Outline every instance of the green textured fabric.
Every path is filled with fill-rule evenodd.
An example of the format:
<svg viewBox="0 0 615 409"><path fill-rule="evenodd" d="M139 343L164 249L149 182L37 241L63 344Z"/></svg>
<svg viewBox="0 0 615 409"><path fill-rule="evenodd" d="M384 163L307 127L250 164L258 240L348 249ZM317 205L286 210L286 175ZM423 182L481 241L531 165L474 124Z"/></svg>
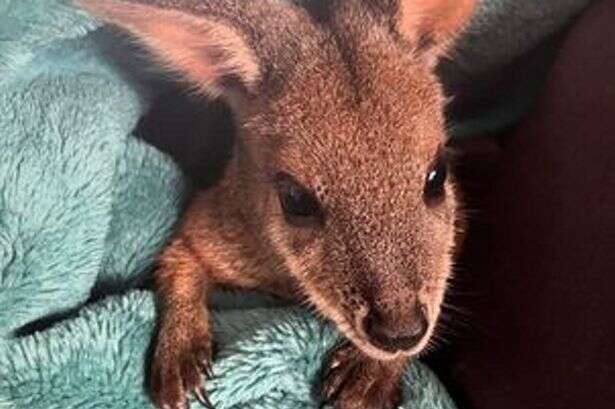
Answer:
<svg viewBox="0 0 615 409"><path fill-rule="evenodd" d="M72 8L67 0L0 0L0 408L150 408L144 385L148 350L152 335L155 311L151 293L135 289L146 281L153 260L171 234L188 187L179 169L171 159L132 135L139 120L148 109L148 101L158 91L150 82L157 74L145 70L152 78L144 78L129 68L139 66L138 57L127 52L114 38L99 30L97 24L85 14ZM216 408L318 408L318 375L323 358L338 338L336 331L299 308L286 306L251 294L223 294L213 303L215 339L220 349L214 368L217 377L208 385ZM410 366L404 378L404 409L454 409L454 404L433 374L419 363ZM475 32L501 14L513 0L491 1L476 20ZM564 22L580 2L569 0L556 21ZM520 38L505 57L509 59L526 44ZM530 25L528 40L539 37L535 26ZM553 2L543 2L550 11L558 10ZM516 8L520 20L527 17ZM506 24L498 24L501 33Z"/></svg>
<svg viewBox="0 0 615 409"><path fill-rule="evenodd" d="M49 330L1 345L0 352L0 407L21 408L147 408L149 404L143 389L146 353L154 328L154 307L151 293L135 292L121 297L112 297L98 304L83 308L77 317L63 322ZM327 350L335 344L338 335L331 328L324 326L304 311L297 308L268 306L226 310L220 306L214 316L214 333L219 349L214 367L216 377L207 385L215 408L260 408L265 409L318 408L316 395L321 361ZM415 365L406 372L404 380L407 408L455 408L448 396L430 371L420 365ZM225 304L236 304L244 302L246 295L226 296ZM192 407L198 407L198 403L192 401Z"/></svg>

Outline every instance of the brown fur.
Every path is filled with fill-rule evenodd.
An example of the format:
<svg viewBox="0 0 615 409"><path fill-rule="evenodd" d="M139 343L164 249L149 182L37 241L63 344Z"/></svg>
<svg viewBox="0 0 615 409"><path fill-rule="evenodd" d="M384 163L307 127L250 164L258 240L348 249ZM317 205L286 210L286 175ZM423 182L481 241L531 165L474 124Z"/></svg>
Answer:
<svg viewBox="0 0 615 409"><path fill-rule="evenodd" d="M186 0L119 1L79 0L80 5L102 18L126 29L151 49L160 61L185 76L192 85L214 96L221 95L235 108L241 134L225 176L217 186L196 196L186 214L175 239L163 254L156 278L162 307L161 327L152 368L152 389L158 406L182 407L186 392L194 392L203 400L199 369L207 371L211 345L207 311L202 309L209 291L219 285L262 290L299 300L307 300L325 317L332 320L353 344L334 354L325 381L325 397L335 399L337 408L392 407L399 395L397 381L405 362L424 348L436 323L450 267L455 235L456 202L452 184L446 183L444 199L436 206L426 206L423 194L426 175L445 137L442 90L433 72L434 62L468 18L475 1L429 0L340 0L323 3L321 12L280 1ZM275 186L275 174L287 172L319 198L324 218L301 227L289 226L282 213ZM411 348L391 352L375 344L366 333L365 320L369 312L378 311L378 328L397 337L415 329L419 304L424 304L428 333ZM379 393L365 393L376 385Z"/></svg>

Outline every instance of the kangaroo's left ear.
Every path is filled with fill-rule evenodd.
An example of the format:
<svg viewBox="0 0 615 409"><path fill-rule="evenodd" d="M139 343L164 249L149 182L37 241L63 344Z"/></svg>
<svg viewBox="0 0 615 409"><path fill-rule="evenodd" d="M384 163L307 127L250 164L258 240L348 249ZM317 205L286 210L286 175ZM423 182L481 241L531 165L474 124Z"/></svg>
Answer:
<svg viewBox="0 0 615 409"><path fill-rule="evenodd" d="M267 92L270 88L268 81L275 80L277 75L294 70L301 41L314 43L314 33L308 16L290 1L270 0L72 0L78 5L98 18L123 30L146 47L163 66L178 74L193 87L211 96L223 98L237 109L244 109L246 100Z"/></svg>
<svg viewBox="0 0 615 409"><path fill-rule="evenodd" d="M435 59L447 51L454 41L466 26L474 12L479 0L397 0L396 25L399 32L410 42L416 45L418 49Z"/></svg>

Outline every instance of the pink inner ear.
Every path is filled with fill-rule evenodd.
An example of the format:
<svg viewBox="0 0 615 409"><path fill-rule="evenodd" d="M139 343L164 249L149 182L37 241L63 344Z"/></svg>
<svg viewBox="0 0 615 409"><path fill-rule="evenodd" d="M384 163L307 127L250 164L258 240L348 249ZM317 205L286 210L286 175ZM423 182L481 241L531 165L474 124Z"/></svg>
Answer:
<svg viewBox="0 0 615 409"><path fill-rule="evenodd" d="M411 39L415 40L424 36L429 36L433 38L437 41L445 41L457 36L467 23L475 10L477 0L400 0L400 14L401 12L399 27L401 32Z"/></svg>
<svg viewBox="0 0 615 409"><path fill-rule="evenodd" d="M155 6L116 0L77 0L78 4L98 18L127 30L150 50L164 64L172 70L178 72L198 88L213 96L226 93L220 81L229 76L238 77L249 91L255 84L260 76L258 60L254 52L232 28L222 23L206 17L197 16L175 10L164 9Z"/></svg>

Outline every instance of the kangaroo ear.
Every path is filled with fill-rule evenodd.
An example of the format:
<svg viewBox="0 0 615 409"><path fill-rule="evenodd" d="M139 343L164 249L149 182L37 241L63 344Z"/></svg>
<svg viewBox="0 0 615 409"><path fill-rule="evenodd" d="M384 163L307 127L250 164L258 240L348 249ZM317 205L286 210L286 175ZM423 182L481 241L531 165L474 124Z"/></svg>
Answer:
<svg viewBox="0 0 615 409"><path fill-rule="evenodd" d="M201 13L186 11L188 6L175 9L164 5L182 2L150 1L146 3L137 1L115 0L76 0L77 4L97 18L126 30L149 49L160 62L170 69L179 73L198 89L212 96L232 97L237 90L253 92L261 77L260 63L255 51L235 28L226 20L212 17L215 10L205 10Z"/></svg>
<svg viewBox="0 0 615 409"><path fill-rule="evenodd" d="M407 39L416 44L418 48L424 50L431 55L437 56L446 51L468 23L474 11L479 0L398 0L397 15L397 26L400 33Z"/></svg>

